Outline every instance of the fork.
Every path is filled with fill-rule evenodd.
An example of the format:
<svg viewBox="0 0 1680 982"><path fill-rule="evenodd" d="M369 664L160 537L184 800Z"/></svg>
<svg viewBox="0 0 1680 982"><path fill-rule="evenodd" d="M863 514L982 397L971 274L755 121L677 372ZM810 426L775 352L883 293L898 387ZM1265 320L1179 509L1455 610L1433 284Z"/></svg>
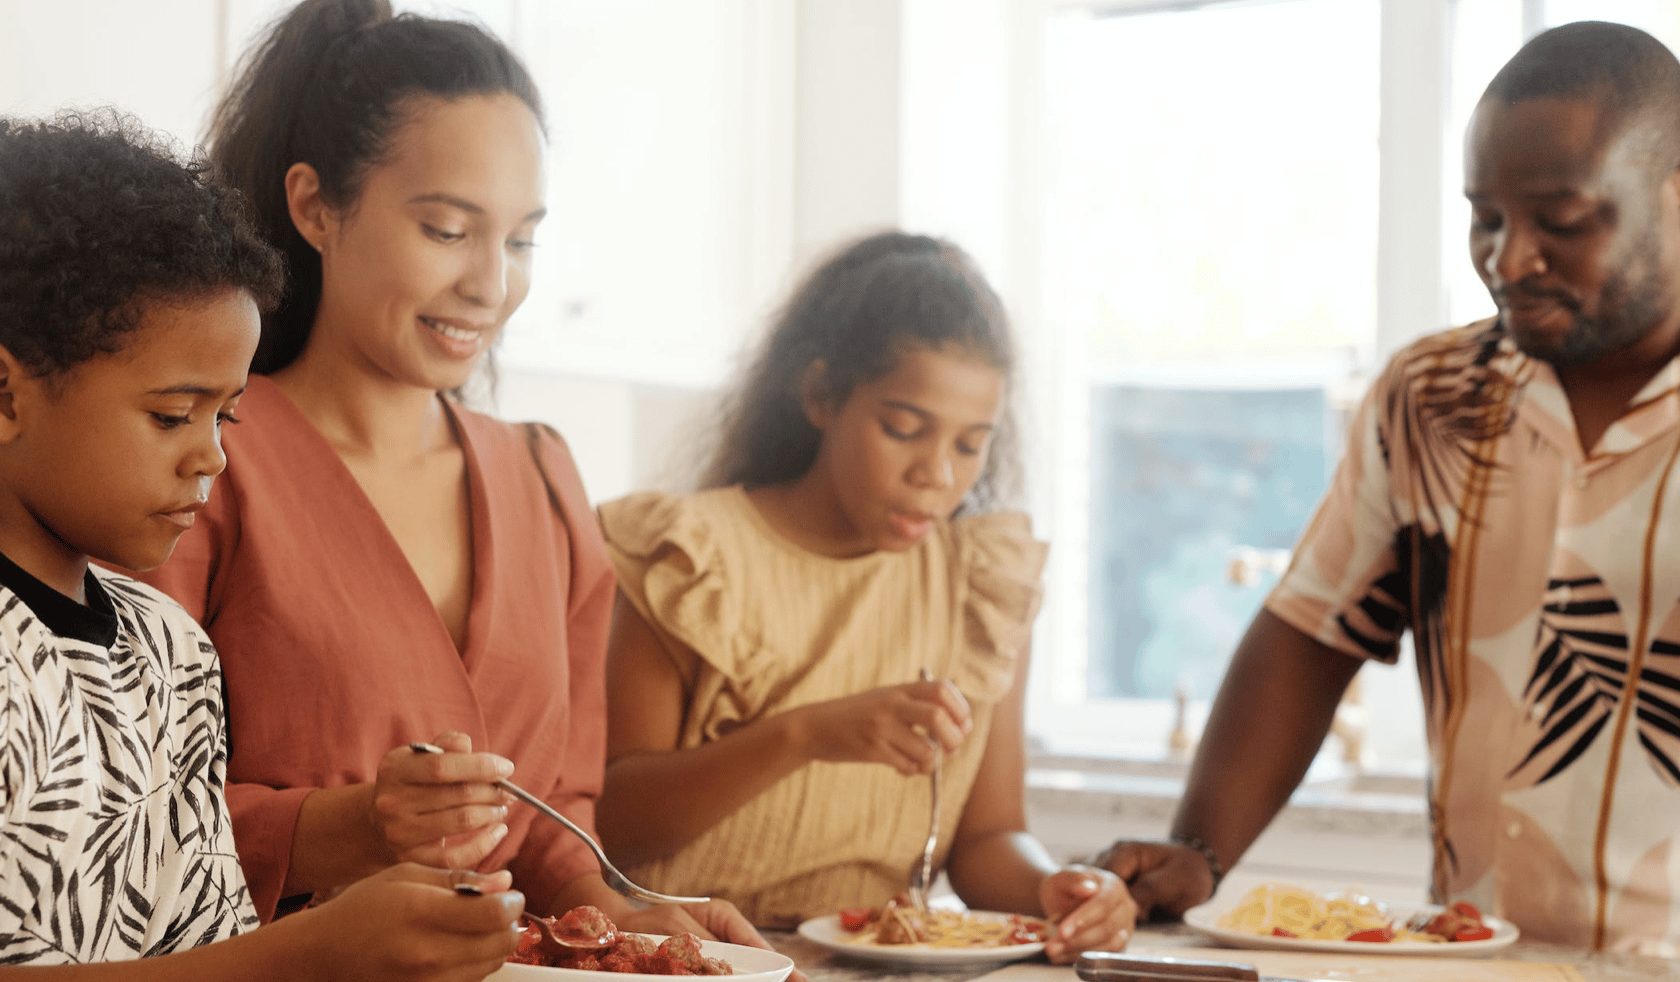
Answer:
<svg viewBox="0 0 1680 982"><path fill-rule="evenodd" d="M604 882L613 890L624 896L650 903L661 904L693 904L709 902L710 898L667 895L639 886L619 871L610 861L597 841L582 828L546 802L505 778L494 782L497 787L519 799L549 818L558 822L583 841L598 860ZM425 742L409 743L410 749L417 753L430 754L444 754L444 749Z"/></svg>
<svg viewBox="0 0 1680 982"><path fill-rule="evenodd" d="M919 861L913 865L910 873L909 894L914 908L924 912L928 910L927 896L933 877L933 865L939 822L939 795L942 753L936 745L931 775L931 802L928 832ZM925 667L918 672L921 681L932 681L932 673Z"/></svg>

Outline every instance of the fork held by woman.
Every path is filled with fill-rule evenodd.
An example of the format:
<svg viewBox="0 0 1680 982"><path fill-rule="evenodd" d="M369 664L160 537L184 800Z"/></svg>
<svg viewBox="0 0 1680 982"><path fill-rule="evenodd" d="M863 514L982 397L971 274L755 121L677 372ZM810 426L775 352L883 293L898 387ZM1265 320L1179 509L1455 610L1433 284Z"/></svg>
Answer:
<svg viewBox="0 0 1680 982"><path fill-rule="evenodd" d="M667 895L641 887L622 874L610 861L600 846L591 835L546 802L510 781L503 779L495 782L496 786L531 806L547 817L561 824L585 843L598 860L604 882L615 891L629 898L655 904L707 904L710 898ZM432 754L444 754L444 749L430 743L414 742L408 745L415 753Z"/></svg>

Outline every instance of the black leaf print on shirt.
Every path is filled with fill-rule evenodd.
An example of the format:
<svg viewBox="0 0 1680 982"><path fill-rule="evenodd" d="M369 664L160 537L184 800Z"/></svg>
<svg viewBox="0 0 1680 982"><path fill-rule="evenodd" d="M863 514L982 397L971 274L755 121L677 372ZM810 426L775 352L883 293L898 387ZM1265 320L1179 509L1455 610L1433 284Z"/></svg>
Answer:
<svg viewBox="0 0 1680 982"><path fill-rule="evenodd" d="M1640 675L1635 713L1638 724L1638 739L1654 769L1671 786L1680 787L1680 643L1659 638L1652 642Z"/></svg>
<svg viewBox="0 0 1680 982"><path fill-rule="evenodd" d="M1533 725L1525 755L1507 774L1530 786L1541 784L1567 769L1590 747L1612 718L1628 673L1628 641L1619 606L1599 577L1548 580L1537 632L1535 665L1522 695L1527 718Z"/></svg>
<svg viewBox="0 0 1680 982"><path fill-rule="evenodd" d="M181 609L131 580L100 575L120 624L118 641L110 649L53 635L10 591L0 587L0 641L0 692L0 765L4 770L8 808L0 834L0 964L71 963L125 959L187 948L256 927L221 798L226 756L221 682L212 647Z"/></svg>
<svg viewBox="0 0 1680 982"><path fill-rule="evenodd" d="M1509 773L1539 785L1569 767L1596 741L1626 695L1631 665L1628 640L1619 606L1599 577L1549 581L1537 638L1535 667L1523 697L1530 719L1540 714L1538 730L1525 756ZM1680 643L1658 637L1648 645L1633 691L1634 734L1651 768L1669 785L1680 788Z"/></svg>

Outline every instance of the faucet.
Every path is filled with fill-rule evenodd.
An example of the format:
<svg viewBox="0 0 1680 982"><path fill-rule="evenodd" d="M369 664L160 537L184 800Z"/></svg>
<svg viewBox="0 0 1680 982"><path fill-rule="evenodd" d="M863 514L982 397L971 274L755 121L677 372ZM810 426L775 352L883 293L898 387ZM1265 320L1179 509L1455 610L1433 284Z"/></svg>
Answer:
<svg viewBox="0 0 1680 982"><path fill-rule="evenodd" d="M1181 680L1175 687L1173 699L1174 707L1172 726L1167 739L1167 759L1178 760L1188 759L1197 742L1197 736L1191 732L1188 720L1188 713L1190 694L1188 686Z"/></svg>
<svg viewBox="0 0 1680 982"><path fill-rule="evenodd" d="M1233 586L1248 587L1257 585L1262 574L1280 575L1287 571L1292 551L1285 549L1268 549L1245 545L1240 545L1233 548L1227 556L1226 577Z"/></svg>
<svg viewBox="0 0 1680 982"><path fill-rule="evenodd" d="M1371 754L1366 742L1368 727L1368 710L1364 704L1362 694L1362 676L1355 675L1337 706L1332 719L1329 739L1340 742L1339 761L1356 771L1361 771L1369 766Z"/></svg>

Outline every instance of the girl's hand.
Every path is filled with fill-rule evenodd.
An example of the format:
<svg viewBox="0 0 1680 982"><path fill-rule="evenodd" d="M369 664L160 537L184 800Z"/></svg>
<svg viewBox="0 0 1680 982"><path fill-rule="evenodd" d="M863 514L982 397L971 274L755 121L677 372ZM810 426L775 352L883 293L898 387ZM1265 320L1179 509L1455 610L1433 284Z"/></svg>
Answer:
<svg viewBox="0 0 1680 982"><path fill-rule="evenodd" d="M972 727L971 713L965 698L950 681L936 680L874 689L851 696L813 704L796 709L796 737L809 759L839 762L868 762L885 764L908 776L929 773L938 755L955 751Z"/></svg>
<svg viewBox="0 0 1680 982"><path fill-rule="evenodd" d="M1046 877L1039 888L1042 908L1054 924L1045 952L1053 963L1066 964L1075 961L1084 950L1122 951L1129 941L1137 919L1137 907L1122 881L1109 870L1074 864Z"/></svg>
<svg viewBox="0 0 1680 982"><path fill-rule="evenodd" d="M483 874L403 864L352 884L332 901L276 923L277 928L293 923L310 968L305 977L401 982L475 982L498 969L518 941L517 921L524 906L524 896L510 890L510 873ZM453 887L468 884L484 892L482 896L463 896Z"/></svg>
<svg viewBox="0 0 1680 982"><path fill-rule="evenodd" d="M394 861L420 863L441 868L471 868L483 861L506 834L507 798L492 782L512 774L513 763L496 755L471 752L471 740L465 734L441 733L432 742L447 752L441 755L417 753L405 745L389 751L381 762L371 793L370 818L376 833Z"/></svg>

